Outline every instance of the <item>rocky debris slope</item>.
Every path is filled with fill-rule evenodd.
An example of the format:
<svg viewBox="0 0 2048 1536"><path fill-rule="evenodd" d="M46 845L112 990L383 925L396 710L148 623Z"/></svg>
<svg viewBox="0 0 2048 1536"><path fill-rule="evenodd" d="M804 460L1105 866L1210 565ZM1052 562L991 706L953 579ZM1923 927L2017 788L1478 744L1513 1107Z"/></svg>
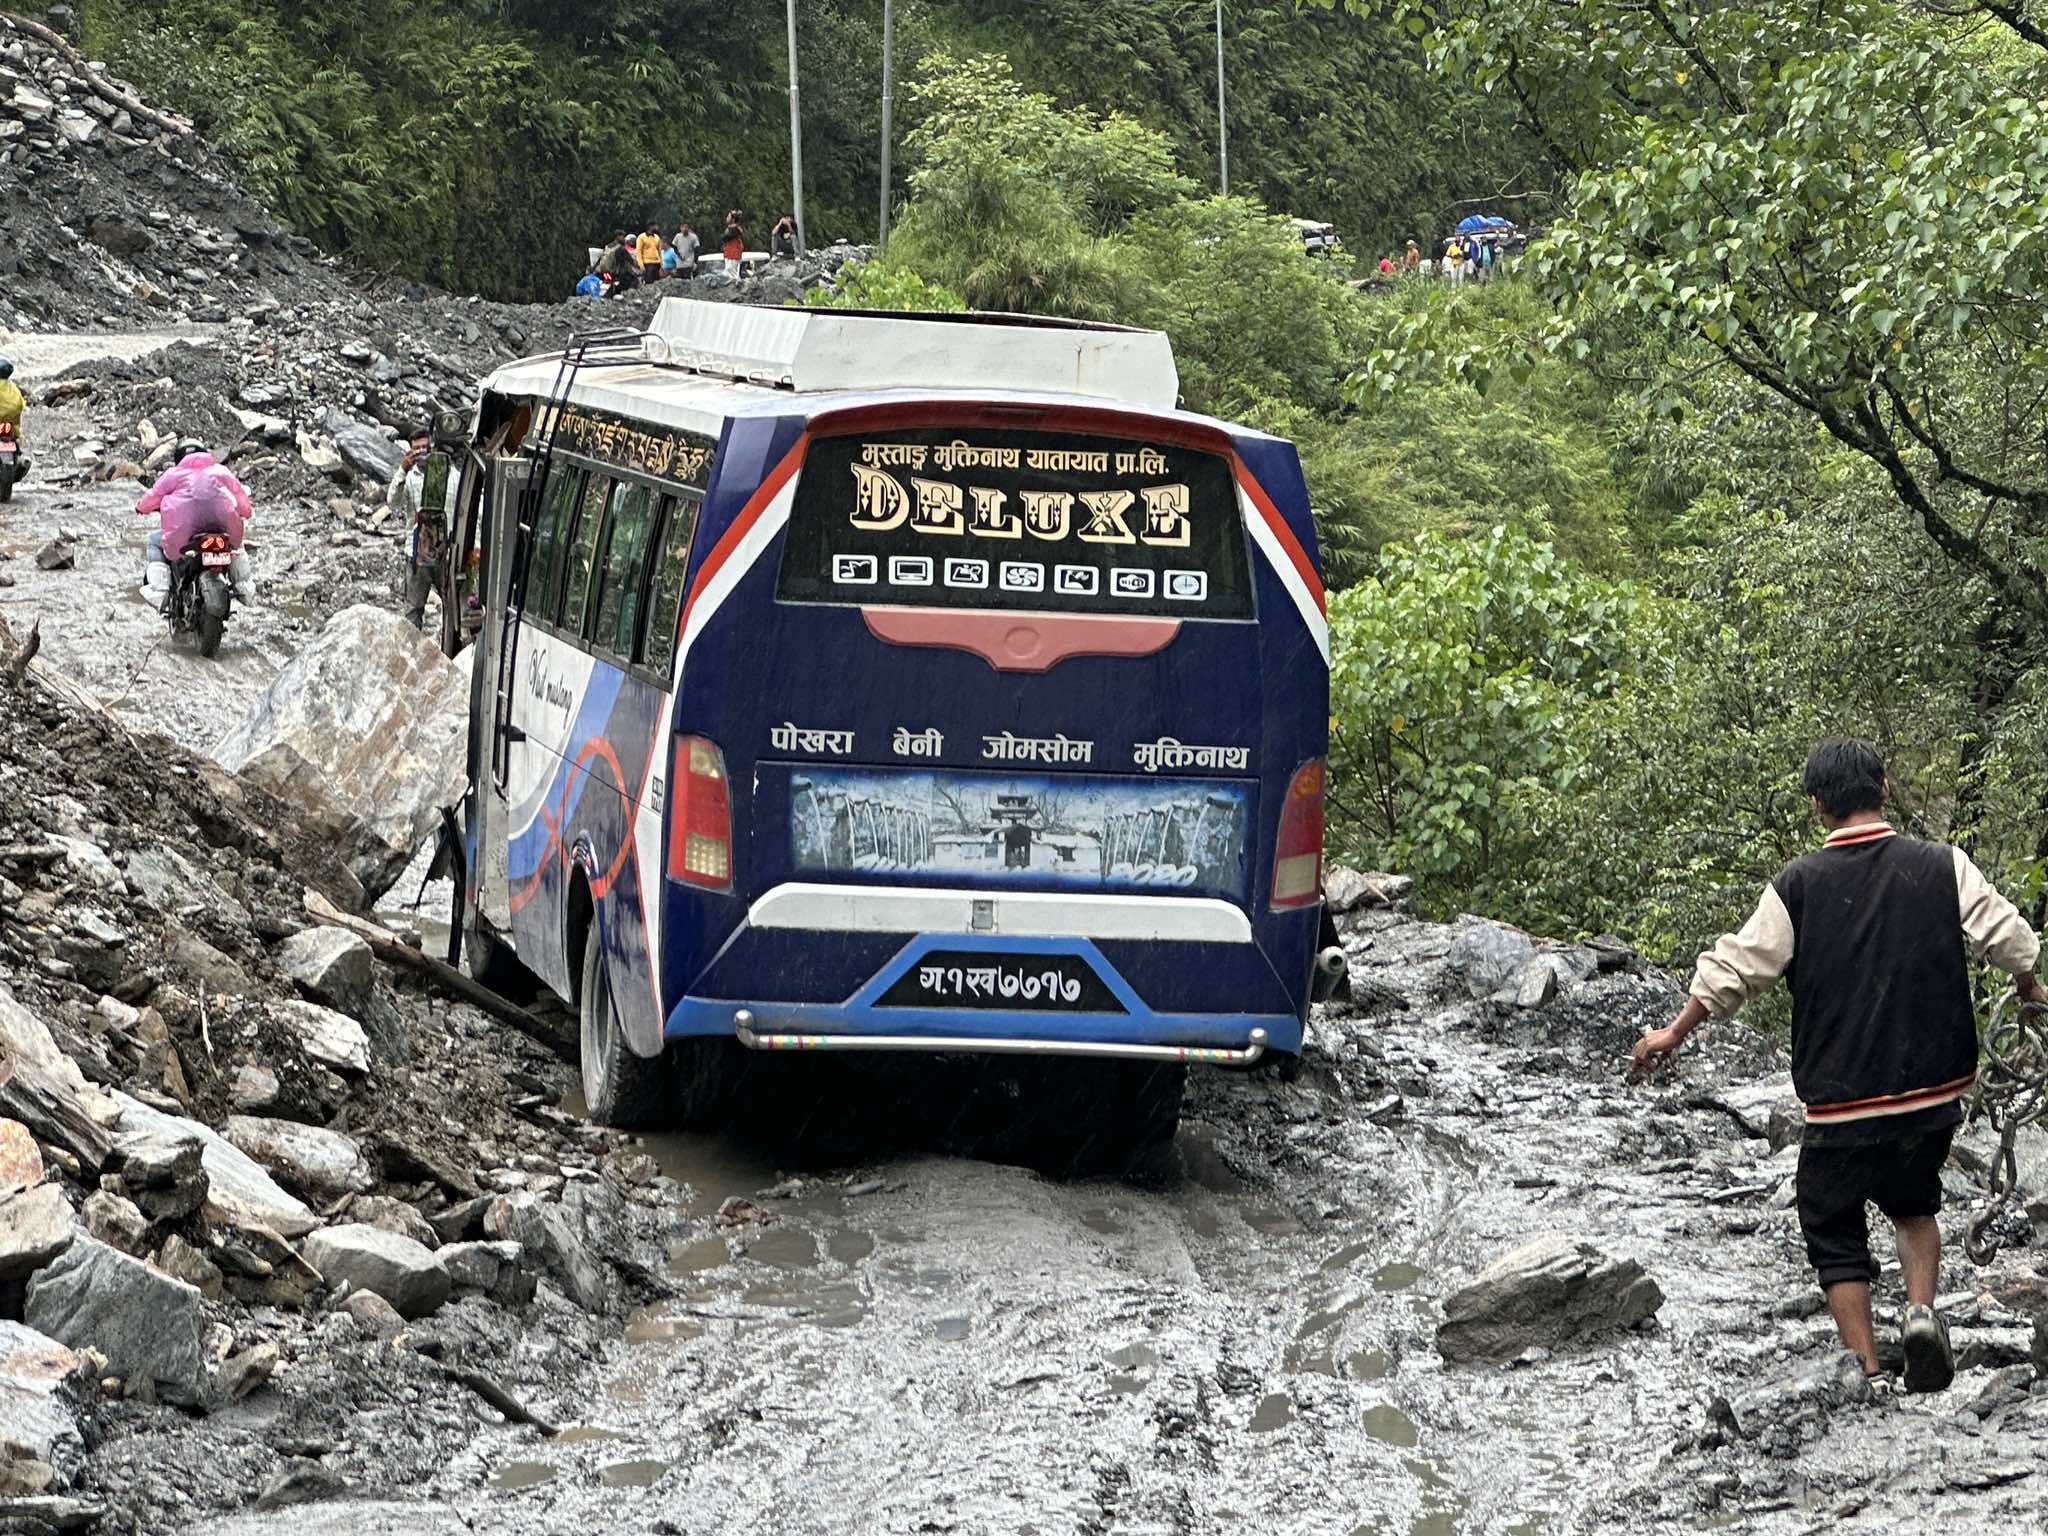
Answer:
<svg viewBox="0 0 2048 1536"><path fill-rule="evenodd" d="M458 1446L493 1414L475 1383L515 1394L593 1348L613 1310L662 1288L652 1262L674 1195L624 1140L552 1108L574 1077L551 1052L379 969L351 934L309 928L301 896L309 887L346 900L357 886L325 833L255 787L158 739L133 737L35 665L21 684L0 679L0 1520L15 1497L58 1501L74 1519L119 1510L119 1525L159 1530L307 1477L397 1482ZM254 1392L266 1393L266 1432L221 1437L204 1416ZM415 1403L402 1436L368 1428L400 1403ZM0 625L0 661L14 644Z"/></svg>

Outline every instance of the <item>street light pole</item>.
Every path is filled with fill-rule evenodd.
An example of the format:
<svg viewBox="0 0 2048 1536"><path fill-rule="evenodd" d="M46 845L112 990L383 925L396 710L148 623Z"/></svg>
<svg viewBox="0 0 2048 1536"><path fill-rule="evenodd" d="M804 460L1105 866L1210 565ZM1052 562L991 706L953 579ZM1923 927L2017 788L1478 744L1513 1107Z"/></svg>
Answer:
<svg viewBox="0 0 2048 1536"><path fill-rule="evenodd" d="M893 0L885 0L883 5L880 173L880 207L878 249L886 246L890 220L893 95Z"/></svg>
<svg viewBox="0 0 2048 1536"><path fill-rule="evenodd" d="M801 142L801 125L797 46L796 0L787 0L788 65L793 203L793 214L797 229L797 248L800 255L806 249Z"/></svg>
<svg viewBox="0 0 2048 1536"><path fill-rule="evenodd" d="M1225 117L1225 78L1223 24L1223 0L1216 0L1215 17L1219 135L1220 187L1222 197L1229 197L1229 175L1227 121Z"/></svg>

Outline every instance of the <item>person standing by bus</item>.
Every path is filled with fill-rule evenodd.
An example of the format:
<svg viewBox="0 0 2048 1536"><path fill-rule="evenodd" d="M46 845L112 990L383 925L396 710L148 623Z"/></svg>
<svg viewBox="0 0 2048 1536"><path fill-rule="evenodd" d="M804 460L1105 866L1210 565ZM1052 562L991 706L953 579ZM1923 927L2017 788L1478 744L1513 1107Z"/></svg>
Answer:
<svg viewBox="0 0 2048 1536"><path fill-rule="evenodd" d="M409 446L386 492L386 503L402 517L411 514L412 528L406 589L406 616L416 629L424 630L425 606L430 592L445 591L448 534L440 507L429 513L424 504L425 475L423 466L430 452L430 432L423 426L411 432Z"/></svg>
<svg viewBox="0 0 2048 1536"><path fill-rule="evenodd" d="M733 209L729 211L723 234L721 246L728 276L737 282L741 276L746 245L741 210Z"/></svg>

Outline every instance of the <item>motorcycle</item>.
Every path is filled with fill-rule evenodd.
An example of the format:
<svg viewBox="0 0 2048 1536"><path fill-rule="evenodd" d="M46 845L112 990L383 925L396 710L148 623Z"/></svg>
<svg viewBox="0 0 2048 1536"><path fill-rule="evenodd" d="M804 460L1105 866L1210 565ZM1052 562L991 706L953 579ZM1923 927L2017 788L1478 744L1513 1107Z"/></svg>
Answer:
<svg viewBox="0 0 2048 1536"><path fill-rule="evenodd" d="M0 503L11 501L15 483L27 477L30 464L17 428L11 423L0 422Z"/></svg>
<svg viewBox="0 0 2048 1536"><path fill-rule="evenodd" d="M233 602L233 592L229 572L234 556L226 538L218 533L202 534L171 567L171 586L163 605L173 636L192 634L201 657L213 658L218 651Z"/></svg>

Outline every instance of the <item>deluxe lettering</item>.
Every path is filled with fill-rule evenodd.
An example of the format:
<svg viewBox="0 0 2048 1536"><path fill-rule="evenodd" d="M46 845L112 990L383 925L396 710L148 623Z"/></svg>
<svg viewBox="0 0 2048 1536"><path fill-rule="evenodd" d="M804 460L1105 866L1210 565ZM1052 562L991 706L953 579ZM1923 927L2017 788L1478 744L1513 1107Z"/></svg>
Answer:
<svg viewBox="0 0 2048 1536"><path fill-rule="evenodd" d="M1080 490L990 484L916 474L927 462L941 472L1014 469L1108 475L1113 463L1118 471L1167 473L1171 469L1164 456L1151 449L1116 454L1079 450L983 448L957 441L928 451L923 445L865 443L852 465L853 495L847 513L849 525L863 533L886 534L902 529L943 538L1033 539L1054 544L1075 540L1099 545L1186 548L1191 544L1192 491L1186 482Z"/></svg>

